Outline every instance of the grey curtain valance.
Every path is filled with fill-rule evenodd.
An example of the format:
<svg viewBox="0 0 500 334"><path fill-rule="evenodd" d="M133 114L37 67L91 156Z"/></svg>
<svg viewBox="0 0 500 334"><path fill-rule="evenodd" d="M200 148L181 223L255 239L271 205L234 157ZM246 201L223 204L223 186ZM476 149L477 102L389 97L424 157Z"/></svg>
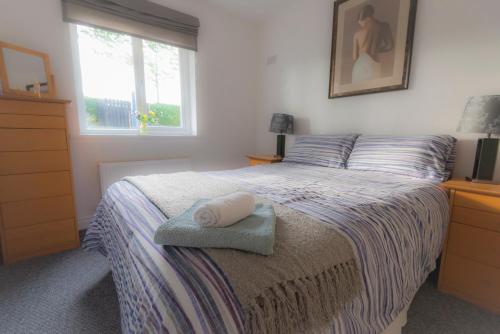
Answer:
<svg viewBox="0 0 500 334"><path fill-rule="evenodd" d="M63 16L64 21L68 22L88 25L124 33L138 37L165 43L187 49L197 50L197 38L200 25L198 18L179 12L146 0L62 0Z"/></svg>

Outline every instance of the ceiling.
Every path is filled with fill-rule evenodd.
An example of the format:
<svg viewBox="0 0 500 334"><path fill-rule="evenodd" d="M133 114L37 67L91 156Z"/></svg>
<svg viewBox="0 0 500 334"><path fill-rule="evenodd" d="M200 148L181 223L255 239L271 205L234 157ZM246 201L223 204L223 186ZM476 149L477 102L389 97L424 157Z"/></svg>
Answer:
<svg viewBox="0 0 500 334"><path fill-rule="evenodd" d="M263 21L271 17L280 10L290 5L294 0L208 0L211 2L225 8L229 11L233 12L248 19L258 21Z"/></svg>

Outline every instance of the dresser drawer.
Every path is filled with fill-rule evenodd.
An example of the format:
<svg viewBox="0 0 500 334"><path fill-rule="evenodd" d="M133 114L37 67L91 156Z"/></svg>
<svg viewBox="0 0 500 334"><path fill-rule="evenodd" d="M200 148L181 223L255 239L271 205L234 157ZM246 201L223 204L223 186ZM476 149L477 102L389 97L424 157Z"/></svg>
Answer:
<svg viewBox="0 0 500 334"><path fill-rule="evenodd" d="M448 238L448 252L469 259L488 265L497 267L500 270L500 233L494 232L456 223L451 223Z"/></svg>
<svg viewBox="0 0 500 334"><path fill-rule="evenodd" d="M0 114L0 128L10 128L33 129L65 129L65 117L45 116L22 115Z"/></svg>
<svg viewBox="0 0 500 334"><path fill-rule="evenodd" d="M35 151L33 152L0 152L0 175L6 175L49 172L62 171L70 171L69 151Z"/></svg>
<svg viewBox="0 0 500 334"><path fill-rule="evenodd" d="M42 199L5 203L1 205L1 209L4 228L8 229L31 225L47 222L74 218L74 206L72 196L68 195L68 196L46 198Z"/></svg>
<svg viewBox="0 0 500 334"><path fill-rule="evenodd" d="M463 207L454 206L452 212L452 221L468 225L490 230L495 231L500 233L500 214L490 213L492 212L480 211Z"/></svg>
<svg viewBox="0 0 500 334"><path fill-rule="evenodd" d="M73 248L77 247L78 243L74 220L64 220L8 230L4 230L4 237L6 256L8 263L34 256L38 256Z"/></svg>
<svg viewBox="0 0 500 334"><path fill-rule="evenodd" d="M36 115L61 116L61 117L65 115L65 104L50 103L26 101L10 100L0 100L0 114L8 114L31 115Z"/></svg>
<svg viewBox="0 0 500 334"><path fill-rule="evenodd" d="M456 191L454 198L454 206L457 206L474 209L481 210L493 213L500 214L500 197L497 197L465 192L460 191Z"/></svg>
<svg viewBox="0 0 500 334"><path fill-rule="evenodd" d="M70 172L57 172L55 173L31 174L18 175L0 176L0 203L6 202L17 201L65 195L69 195L72 193L71 188L71 176Z"/></svg>
<svg viewBox="0 0 500 334"><path fill-rule="evenodd" d="M64 129L0 129L0 152L25 151L61 150L67 150L66 133Z"/></svg>
<svg viewBox="0 0 500 334"><path fill-rule="evenodd" d="M442 286L443 290L465 299L496 312L500 314L500 269L478 263L474 261L462 258L453 254L449 253L446 258L445 269Z"/></svg>

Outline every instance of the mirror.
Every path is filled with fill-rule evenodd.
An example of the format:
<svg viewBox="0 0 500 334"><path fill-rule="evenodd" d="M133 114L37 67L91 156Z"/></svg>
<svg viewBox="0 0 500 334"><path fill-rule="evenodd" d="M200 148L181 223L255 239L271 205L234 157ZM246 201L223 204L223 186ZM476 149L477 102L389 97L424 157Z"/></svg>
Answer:
<svg viewBox="0 0 500 334"><path fill-rule="evenodd" d="M54 90L53 79L50 70L48 55L32 50L6 43L0 42L0 79L2 84L3 91L5 95L14 95L44 97L54 97L55 93Z"/></svg>

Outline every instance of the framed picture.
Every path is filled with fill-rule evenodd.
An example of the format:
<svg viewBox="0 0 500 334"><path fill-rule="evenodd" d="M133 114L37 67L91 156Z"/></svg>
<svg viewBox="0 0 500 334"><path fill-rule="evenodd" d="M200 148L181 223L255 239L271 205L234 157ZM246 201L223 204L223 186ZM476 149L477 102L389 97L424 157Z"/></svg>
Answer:
<svg viewBox="0 0 500 334"><path fill-rule="evenodd" d="M409 80L413 39L415 23L417 0L337 0L335 3L331 63L329 97L334 98L389 91L407 89Z"/></svg>

